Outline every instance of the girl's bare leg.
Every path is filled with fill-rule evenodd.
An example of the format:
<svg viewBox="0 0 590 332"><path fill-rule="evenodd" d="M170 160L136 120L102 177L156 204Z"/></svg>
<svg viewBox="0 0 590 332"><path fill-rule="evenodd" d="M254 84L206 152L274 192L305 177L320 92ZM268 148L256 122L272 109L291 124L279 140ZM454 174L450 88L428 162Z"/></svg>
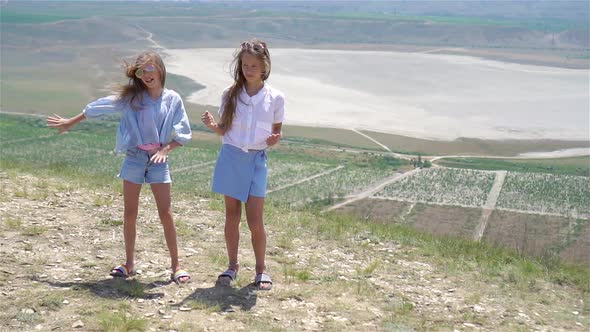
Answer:
<svg viewBox="0 0 590 332"><path fill-rule="evenodd" d="M264 272L266 268L265 264L266 244L266 235L263 220L264 198L261 197L249 196L248 200L246 203L246 215L249 228L251 232L251 239L256 261L256 275ZM271 286L267 283L263 283L259 286L263 288Z"/></svg>
<svg viewBox="0 0 590 332"><path fill-rule="evenodd" d="M156 203L160 219L163 226L165 238L171 259L171 267L173 273L180 269L178 258L177 236L172 214L171 203L171 198L170 183L152 183L151 187ZM189 279L187 278L181 277L181 282Z"/></svg>
<svg viewBox="0 0 590 332"><path fill-rule="evenodd" d="M237 271L239 267L238 262L239 232L239 228L241 217L241 201L226 195L225 197L226 215L226 219L224 231L229 264L229 268Z"/></svg>
<svg viewBox="0 0 590 332"><path fill-rule="evenodd" d="M134 270L134 252L136 237L136 224L138 212L139 200L142 185L125 180L124 179L123 185L124 207L124 237L126 256L126 265L130 272Z"/></svg>

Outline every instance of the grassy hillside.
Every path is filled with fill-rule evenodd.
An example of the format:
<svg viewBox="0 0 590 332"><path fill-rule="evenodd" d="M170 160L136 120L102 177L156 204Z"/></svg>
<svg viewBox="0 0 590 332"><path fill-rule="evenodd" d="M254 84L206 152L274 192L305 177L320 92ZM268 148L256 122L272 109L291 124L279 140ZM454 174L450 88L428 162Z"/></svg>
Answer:
<svg viewBox="0 0 590 332"><path fill-rule="evenodd" d="M226 328L250 330L421 330L480 329L495 330L548 329L581 330L590 325L590 286L586 267L565 265L551 256L532 258L519 253L453 237L430 236L405 226L342 213L322 213L313 209L269 201L265 213L268 235L268 265L275 284L272 292L258 292L251 286L254 262L245 222L242 229L241 266L238 282L231 288L215 287L215 276L225 268L222 198L209 192L210 168L201 162L214 159L219 143L202 139L172 153L174 208L183 267L192 272L193 282L179 287L169 282L168 257L154 204L147 188L143 191L138 225L137 266L141 274L127 281L108 278L108 270L122 261L122 204L120 181L114 178L122 158L109 153L113 146L116 121L86 122L67 135L56 136L39 118L0 115L1 158L0 163L0 237L3 243L0 261L0 291L6 299L0 303L0 324L13 330L35 330L76 329L111 331L160 329L186 331ZM382 156L298 147L293 143L269 152L270 186L281 186L284 179L304 177L340 165L352 170L395 172L402 163ZM426 206L427 214L412 213L407 220L421 227L433 220L454 221L456 230L471 228L478 213L452 207L447 214ZM505 214L494 217L508 222L514 220ZM573 230L569 236L573 242L580 230Z"/></svg>

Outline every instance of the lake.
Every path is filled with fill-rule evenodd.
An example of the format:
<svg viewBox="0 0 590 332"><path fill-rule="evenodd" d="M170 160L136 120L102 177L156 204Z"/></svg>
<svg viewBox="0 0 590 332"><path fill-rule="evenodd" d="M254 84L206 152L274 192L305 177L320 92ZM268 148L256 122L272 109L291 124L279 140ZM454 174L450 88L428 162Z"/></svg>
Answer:
<svg viewBox="0 0 590 332"><path fill-rule="evenodd" d="M464 56L421 53L296 49L270 49L273 68L268 83L286 94L287 114L285 124L312 126L364 129L430 139L452 139L460 137L495 139L545 139L588 140L590 129L589 108L589 74L587 70L569 69L516 64ZM203 48L199 49L169 49L165 51L168 72L188 77L207 87L190 95L188 101L200 104L218 106L222 90L233 82L228 70L234 49Z"/></svg>

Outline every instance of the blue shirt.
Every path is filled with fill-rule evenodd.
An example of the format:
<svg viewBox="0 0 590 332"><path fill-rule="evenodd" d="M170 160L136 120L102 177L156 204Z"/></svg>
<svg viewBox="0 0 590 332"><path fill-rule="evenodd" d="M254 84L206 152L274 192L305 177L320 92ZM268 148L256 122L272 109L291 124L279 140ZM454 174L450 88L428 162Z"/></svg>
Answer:
<svg viewBox="0 0 590 332"><path fill-rule="evenodd" d="M137 110L133 110L128 100L122 100L114 95L99 99L87 105L83 111L84 115L89 119L115 113L121 113L121 119L117 135L115 151L119 153L124 153L130 148L145 144L153 143L168 144L173 140L183 145L190 141L192 134L187 115L181 98L175 91L164 89L160 98L154 101L146 92L142 97L142 102Z"/></svg>

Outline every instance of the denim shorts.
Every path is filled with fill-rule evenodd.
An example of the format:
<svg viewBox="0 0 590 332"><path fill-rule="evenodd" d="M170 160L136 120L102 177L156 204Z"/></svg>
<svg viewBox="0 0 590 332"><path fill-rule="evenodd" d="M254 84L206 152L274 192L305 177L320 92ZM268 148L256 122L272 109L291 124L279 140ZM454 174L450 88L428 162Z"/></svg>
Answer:
<svg viewBox="0 0 590 332"><path fill-rule="evenodd" d="M248 196L265 197L267 184L267 156L265 150L258 150L245 152L239 148L228 144L223 144L215 167L212 184L212 190L217 193L229 196L244 202L248 201Z"/></svg>
<svg viewBox="0 0 590 332"><path fill-rule="evenodd" d="M135 147L127 150L125 159L123 161L120 173L118 177L137 184L150 183L171 183L171 180L168 161L164 163L154 163L150 161L151 156L148 152Z"/></svg>

